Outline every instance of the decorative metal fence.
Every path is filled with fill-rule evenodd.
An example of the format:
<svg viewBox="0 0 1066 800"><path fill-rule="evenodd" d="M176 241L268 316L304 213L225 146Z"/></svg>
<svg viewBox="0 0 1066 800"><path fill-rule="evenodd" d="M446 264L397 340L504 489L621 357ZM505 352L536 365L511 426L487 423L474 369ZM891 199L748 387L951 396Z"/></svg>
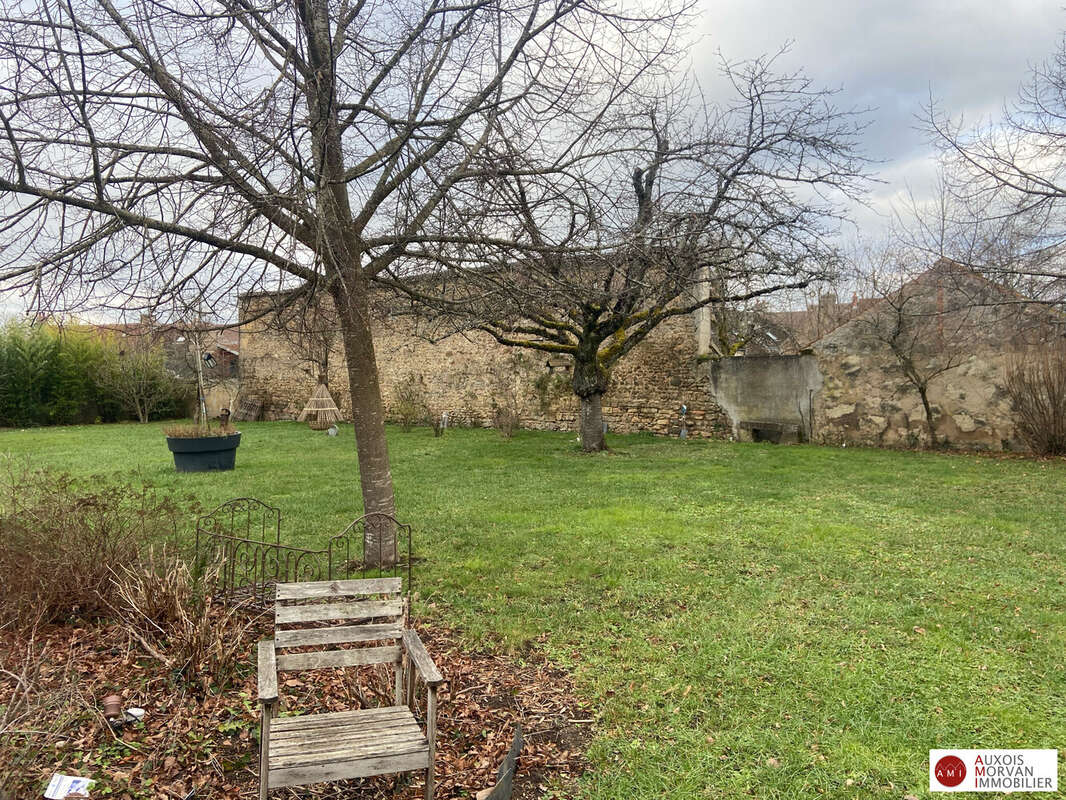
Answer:
<svg viewBox="0 0 1066 800"><path fill-rule="evenodd" d="M196 563L216 562L219 566L216 596L228 599L240 594L264 604L272 598L272 586L280 582L332 580L360 577L405 577L405 594L411 595L411 528L387 514L371 513L358 518L341 532L328 538L322 548L301 548L281 543L281 511L254 498L236 498L224 503L209 514L198 518L196 528Z"/></svg>

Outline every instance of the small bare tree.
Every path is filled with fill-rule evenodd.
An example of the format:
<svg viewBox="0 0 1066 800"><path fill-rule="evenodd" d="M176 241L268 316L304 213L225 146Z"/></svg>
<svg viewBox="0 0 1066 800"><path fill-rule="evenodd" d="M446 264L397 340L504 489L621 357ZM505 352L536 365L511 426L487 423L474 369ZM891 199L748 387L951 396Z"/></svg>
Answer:
<svg viewBox="0 0 1066 800"><path fill-rule="evenodd" d="M147 335L126 337L123 341L123 350L107 359L95 377L97 384L111 395L119 399L124 409L135 416L142 423L147 423L155 413L174 404L175 400L188 394L188 384L168 370L164 351Z"/></svg>
<svg viewBox="0 0 1066 800"><path fill-rule="evenodd" d="M868 248L860 254L855 282L875 304L855 319L858 332L875 346L882 347L890 353L907 382L919 396L923 409L929 446L936 447L941 443L936 431L937 419L931 394L934 383L969 359L974 351L974 339L980 336L1000 337L1004 346L1009 343L1008 334L1002 329L1007 317L998 311L995 301L1004 296L1004 290L968 268L942 258L930 268L923 263L921 254L885 245L878 248Z"/></svg>
<svg viewBox="0 0 1066 800"><path fill-rule="evenodd" d="M424 377L419 373L410 372L393 388L392 409L393 414L400 422L405 433L410 431L412 426L427 421L431 415L427 400L427 395Z"/></svg>

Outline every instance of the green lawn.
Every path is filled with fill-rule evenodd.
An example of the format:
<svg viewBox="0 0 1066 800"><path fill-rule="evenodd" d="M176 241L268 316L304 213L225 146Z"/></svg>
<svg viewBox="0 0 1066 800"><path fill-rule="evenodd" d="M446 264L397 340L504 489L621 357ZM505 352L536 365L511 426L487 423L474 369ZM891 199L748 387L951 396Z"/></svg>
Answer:
<svg viewBox="0 0 1066 800"><path fill-rule="evenodd" d="M879 451L614 437L612 455L582 456L568 435L521 432L510 442L489 431L455 430L436 440L427 429L389 433L400 515L415 526L421 614L439 614L472 638L521 653L533 646L575 671L581 691L599 716L585 798L901 797L927 794L927 750L932 747L1066 747L1066 464ZM360 512L351 429L335 440L295 423L246 424L235 471L227 474L175 475L158 425L125 425L0 432L0 450L82 474L131 470L151 483L192 492L206 505L248 494L283 508L284 530L293 543L319 542Z"/></svg>

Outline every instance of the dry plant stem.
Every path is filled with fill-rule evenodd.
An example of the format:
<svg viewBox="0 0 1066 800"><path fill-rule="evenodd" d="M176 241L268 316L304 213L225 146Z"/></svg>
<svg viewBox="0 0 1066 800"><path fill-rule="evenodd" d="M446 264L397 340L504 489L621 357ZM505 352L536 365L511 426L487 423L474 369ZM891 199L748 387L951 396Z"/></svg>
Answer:
<svg viewBox="0 0 1066 800"><path fill-rule="evenodd" d="M0 717L0 735L13 732L11 728L14 724L25 717L25 713L19 714L30 708L31 702L31 690L37 678L46 653L48 648L44 648L34 656L36 633L36 627L29 634L29 640L26 645L26 654L21 672L17 674L6 669L0 669L0 671L14 678L21 693L17 695L13 694L3 713Z"/></svg>
<svg viewBox="0 0 1066 800"><path fill-rule="evenodd" d="M119 737L98 708L79 694L78 696L85 708L93 713L98 720L103 728L107 729L114 741L138 753L145 753L141 748Z"/></svg>

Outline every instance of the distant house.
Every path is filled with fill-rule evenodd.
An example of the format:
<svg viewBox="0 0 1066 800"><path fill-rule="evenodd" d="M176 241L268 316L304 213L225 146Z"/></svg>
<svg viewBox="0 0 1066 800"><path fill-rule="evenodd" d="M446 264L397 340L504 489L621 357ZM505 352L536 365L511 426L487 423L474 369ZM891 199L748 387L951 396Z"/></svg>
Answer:
<svg viewBox="0 0 1066 800"><path fill-rule="evenodd" d="M841 302L835 292L819 293L817 301L801 309L771 312L766 313L767 320L789 332L790 341L795 347L794 352L799 352L808 348L815 342L878 303L878 298L863 297L853 294L850 301Z"/></svg>
<svg viewBox="0 0 1066 800"><path fill-rule="evenodd" d="M133 347L149 346L162 347L166 354L167 366L175 374L188 378L195 377L194 338L190 333L192 329L188 324L180 322L162 323L149 316L143 313L137 323L96 324L96 329L105 334L117 337L121 353L124 342ZM215 330L206 325L202 335L203 351L199 356L202 360L205 354L211 357L204 362L205 377L214 380L237 378L239 371L240 337L238 329Z"/></svg>
<svg viewBox="0 0 1066 800"><path fill-rule="evenodd" d="M220 380L238 378L239 372L240 338L239 331L235 329L205 331L202 335L203 351L200 356L204 363L205 377ZM168 355L167 362L169 367L178 374L190 377L194 376L194 338L184 329L171 328L164 334L164 346ZM205 354L210 356L210 360L203 359Z"/></svg>

